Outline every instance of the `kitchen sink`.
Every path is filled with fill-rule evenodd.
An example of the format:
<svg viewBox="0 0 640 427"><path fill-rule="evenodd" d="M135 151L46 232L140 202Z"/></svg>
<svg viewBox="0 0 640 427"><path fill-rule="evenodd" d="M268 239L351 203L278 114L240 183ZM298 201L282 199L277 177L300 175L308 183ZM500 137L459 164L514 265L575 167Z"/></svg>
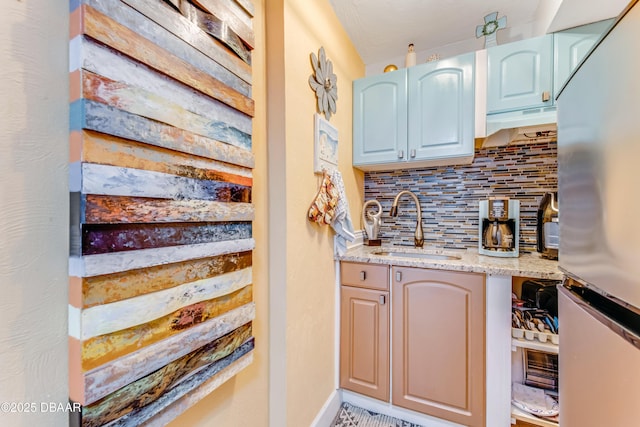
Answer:
<svg viewBox="0 0 640 427"><path fill-rule="evenodd" d="M373 255L393 257L409 258L413 258L435 260L461 260L461 255L440 252L436 252L418 251L410 252L387 250L379 250L372 252Z"/></svg>

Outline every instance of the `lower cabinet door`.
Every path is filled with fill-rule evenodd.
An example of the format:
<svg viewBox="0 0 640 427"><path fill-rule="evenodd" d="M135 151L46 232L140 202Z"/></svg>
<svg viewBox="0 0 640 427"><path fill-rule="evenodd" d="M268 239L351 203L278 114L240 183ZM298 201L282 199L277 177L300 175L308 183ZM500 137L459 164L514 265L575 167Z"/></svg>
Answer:
<svg viewBox="0 0 640 427"><path fill-rule="evenodd" d="M349 390L381 400L389 401L389 311L389 292L343 286L341 290L340 387Z"/></svg>
<svg viewBox="0 0 640 427"><path fill-rule="evenodd" d="M392 295L393 301L393 373L393 404L471 427L485 426L485 276L481 274L412 268L394 267Z"/></svg>

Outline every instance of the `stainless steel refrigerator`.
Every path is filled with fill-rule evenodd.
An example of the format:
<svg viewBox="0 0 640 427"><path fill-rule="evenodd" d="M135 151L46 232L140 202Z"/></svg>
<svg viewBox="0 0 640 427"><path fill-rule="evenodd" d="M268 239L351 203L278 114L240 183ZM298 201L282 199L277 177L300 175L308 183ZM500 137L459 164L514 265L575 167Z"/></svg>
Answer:
<svg viewBox="0 0 640 427"><path fill-rule="evenodd" d="M617 427L640 426L640 5L637 0L631 2L613 27L580 66L558 96L558 176L560 235L559 265L568 278L559 288L560 351L559 358L560 427Z"/></svg>

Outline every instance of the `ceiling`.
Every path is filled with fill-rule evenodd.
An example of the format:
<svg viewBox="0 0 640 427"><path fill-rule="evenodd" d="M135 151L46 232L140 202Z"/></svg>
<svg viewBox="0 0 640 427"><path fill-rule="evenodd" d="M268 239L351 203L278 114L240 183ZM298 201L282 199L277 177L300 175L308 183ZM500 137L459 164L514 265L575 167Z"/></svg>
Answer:
<svg viewBox="0 0 640 427"><path fill-rule="evenodd" d="M366 65L404 56L409 43L414 43L416 51L427 51L445 46L472 42L482 48L483 42L475 38L476 26L484 23L483 17L495 11L507 18L507 30L497 32L499 44L566 28L616 16L628 4L627 0L448 0L328 0Z"/></svg>

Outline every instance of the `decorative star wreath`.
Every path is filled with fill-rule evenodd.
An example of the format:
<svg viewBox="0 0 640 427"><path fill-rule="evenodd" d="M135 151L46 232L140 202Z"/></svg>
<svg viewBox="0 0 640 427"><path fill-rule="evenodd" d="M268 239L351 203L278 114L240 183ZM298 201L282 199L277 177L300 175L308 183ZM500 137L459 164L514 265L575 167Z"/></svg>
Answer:
<svg viewBox="0 0 640 427"><path fill-rule="evenodd" d="M337 93L337 76L333 72L333 66L330 60L326 58L324 49L322 46L319 51L318 57L312 52L310 56L314 72L309 78L309 83L311 87L315 92L317 97L317 105L319 113L324 113L327 120L329 120L332 114L336 114L336 102L338 98Z"/></svg>

